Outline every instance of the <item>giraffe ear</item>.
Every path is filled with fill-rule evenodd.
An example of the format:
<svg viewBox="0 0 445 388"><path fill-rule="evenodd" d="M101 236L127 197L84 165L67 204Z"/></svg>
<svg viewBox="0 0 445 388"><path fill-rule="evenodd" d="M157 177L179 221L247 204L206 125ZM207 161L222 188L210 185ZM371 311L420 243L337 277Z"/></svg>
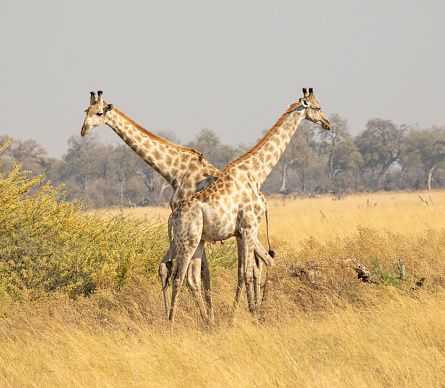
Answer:
<svg viewBox="0 0 445 388"><path fill-rule="evenodd" d="M307 108L309 106L309 102L304 98L303 98L300 100L302 105Z"/></svg>
<svg viewBox="0 0 445 388"><path fill-rule="evenodd" d="M106 112L111 111L113 108L113 104L109 104L105 107L104 112Z"/></svg>

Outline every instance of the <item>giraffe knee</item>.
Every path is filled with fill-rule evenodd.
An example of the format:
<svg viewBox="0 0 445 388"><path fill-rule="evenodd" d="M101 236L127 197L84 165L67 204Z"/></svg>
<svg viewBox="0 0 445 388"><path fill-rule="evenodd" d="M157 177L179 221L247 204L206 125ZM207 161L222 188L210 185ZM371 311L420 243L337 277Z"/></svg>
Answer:
<svg viewBox="0 0 445 388"><path fill-rule="evenodd" d="M245 282L249 284L253 282L253 272L248 272L247 274L246 272L245 278Z"/></svg>
<svg viewBox="0 0 445 388"><path fill-rule="evenodd" d="M161 279L166 279L168 275L168 270L166 264L161 262L159 266L158 273Z"/></svg>
<svg viewBox="0 0 445 388"><path fill-rule="evenodd" d="M187 279L187 283L189 287L192 291L196 291L197 289L197 285L194 279L192 278L194 277L188 277Z"/></svg>
<svg viewBox="0 0 445 388"><path fill-rule="evenodd" d="M161 279L167 279L167 280L171 277L173 265L173 263L172 261L168 261L166 262L161 262L159 266L158 273Z"/></svg>

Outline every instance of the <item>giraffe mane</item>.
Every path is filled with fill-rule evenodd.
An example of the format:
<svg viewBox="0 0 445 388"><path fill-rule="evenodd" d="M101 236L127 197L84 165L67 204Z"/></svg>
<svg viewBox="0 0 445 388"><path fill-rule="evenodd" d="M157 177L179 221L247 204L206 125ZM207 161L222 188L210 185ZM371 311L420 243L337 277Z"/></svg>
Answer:
<svg viewBox="0 0 445 388"><path fill-rule="evenodd" d="M289 106L288 110L284 113L276 123L258 143L247 152L231 162L224 168L223 172L224 172L233 166L248 158L256 151L264 145L269 139L278 129L282 124L287 117L300 103L300 101Z"/></svg>
<svg viewBox="0 0 445 388"><path fill-rule="evenodd" d="M127 116L121 111L114 107L113 106L113 110L122 117L129 122L141 132L147 134L151 138L161 143L178 150L192 153L199 157L203 156L202 153L192 148L177 145L168 141L144 128L133 120Z"/></svg>

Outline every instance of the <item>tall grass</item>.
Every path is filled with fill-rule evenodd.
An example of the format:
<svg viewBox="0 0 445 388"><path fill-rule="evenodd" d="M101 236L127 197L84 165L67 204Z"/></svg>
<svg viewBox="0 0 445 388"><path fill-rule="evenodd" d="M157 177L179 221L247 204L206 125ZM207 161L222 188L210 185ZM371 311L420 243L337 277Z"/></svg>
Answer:
<svg viewBox="0 0 445 388"><path fill-rule="evenodd" d="M274 197L269 200L271 219L271 231L272 235L281 237L286 242L297 248L302 240L311 237L318 241L323 242L331 241L338 237L343 237L355 232L358 226L407 235L415 237L429 227L440 229L444 227L445 211L445 191L433 191L431 192L383 192L351 195L341 199L331 196L325 196L318 198L300 198ZM426 200L427 204L421 200L419 196Z"/></svg>
<svg viewBox="0 0 445 388"><path fill-rule="evenodd" d="M232 308L236 284L236 248L233 241L206 247L211 269L215 324L209 328L202 323L195 302L185 286L181 292L177 323L173 330L165 323L162 293L156 274L158 263L169 246L165 223L150 225L151 216L134 219L127 213L112 216L87 211L81 203L66 202L60 192L44 182L44 177L34 177L16 168L0 177L0 387L161 387L165 386L230 387L381 387L445 386L445 306L444 281L445 231L435 212L443 215L444 193L433 192L434 205L428 209L414 194L404 193L377 194L373 197L356 196L337 201L327 198L271 202L272 234L275 249L292 263L314 261L321 265L314 279L293 276L281 260L271 272L272 282L268 302L256 316L249 315L245 299L236 314ZM341 260L346 256L362 262L380 278L380 284L365 284L358 280L354 271ZM407 279L400 280L397 259L405 260ZM422 288L415 284L421 276L427 278ZM400 214L401 225L394 219L394 214ZM417 230L410 224L418 218Z"/></svg>

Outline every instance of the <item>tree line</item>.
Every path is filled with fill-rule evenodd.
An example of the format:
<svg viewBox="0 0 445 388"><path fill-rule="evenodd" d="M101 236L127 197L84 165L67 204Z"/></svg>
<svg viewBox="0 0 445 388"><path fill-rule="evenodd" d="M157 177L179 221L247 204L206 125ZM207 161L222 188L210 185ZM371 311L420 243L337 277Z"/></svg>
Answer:
<svg viewBox="0 0 445 388"><path fill-rule="evenodd" d="M302 122L278 163L263 185L261 191L267 195L278 193L311 195L327 193L341 195L345 193L384 190L419 190L445 187L445 126L434 126L424 129L413 126L397 125L390 120L376 119L368 120L365 131L356 136L352 136L346 119L337 114L329 116L332 131L327 131L307 121ZM0 162L3 171L13 168L13 163L23 163L22 169L45 175L56 186L62 185L68 199L85 199L96 207L121 206L161 206L167 203L171 195L171 189L165 180L144 162L125 144L115 145L103 144L92 134L86 137L72 136L68 142L68 148L62 159L48 158L46 150L34 140L15 140L9 148L0 154ZM217 168L222 169L231 161L250 149L252 145L241 144L235 147L223 143L217 134L206 128L200 131L193 140L183 145L197 149ZM158 135L176 144L181 144L172 131L158 131ZM0 136L0 144L10 136Z"/></svg>

